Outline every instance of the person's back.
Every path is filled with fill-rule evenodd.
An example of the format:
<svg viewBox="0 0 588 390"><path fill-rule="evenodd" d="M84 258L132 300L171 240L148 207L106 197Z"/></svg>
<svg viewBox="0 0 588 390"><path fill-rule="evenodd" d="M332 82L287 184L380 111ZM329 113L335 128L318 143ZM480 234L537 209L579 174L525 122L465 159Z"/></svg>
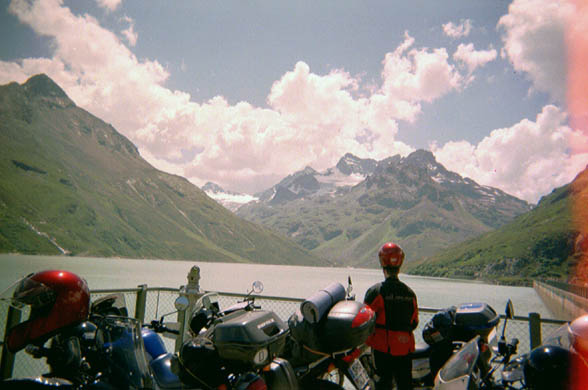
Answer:
<svg viewBox="0 0 588 390"><path fill-rule="evenodd" d="M398 279L398 273L404 259L404 254L401 248L392 243L387 243L379 250L379 258L386 278L384 282L378 283L371 287L366 293L364 300L376 313L376 327L374 333L367 339L367 344L373 348L377 372L381 379L377 384L377 389L391 388L393 377L396 381L399 389L412 389L412 361L407 355L414 351L415 345L413 331L418 324L418 309L416 296L412 289Z"/></svg>

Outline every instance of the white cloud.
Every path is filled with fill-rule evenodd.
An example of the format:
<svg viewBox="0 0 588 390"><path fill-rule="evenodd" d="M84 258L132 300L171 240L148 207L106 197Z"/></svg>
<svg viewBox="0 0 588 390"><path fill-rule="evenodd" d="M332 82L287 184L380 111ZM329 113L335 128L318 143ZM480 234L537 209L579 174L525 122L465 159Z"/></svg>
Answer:
<svg viewBox="0 0 588 390"><path fill-rule="evenodd" d="M127 16L125 16L122 20L128 23L129 23L129 27L121 32L126 39L130 46L134 47L135 46L138 39L138 35L134 30L134 23L133 19L132 19Z"/></svg>
<svg viewBox="0 0 588 390"><path fill-rule="evenodd" d="M550 192L553 188L569 183L588 163L588 153L570 156L569 142L588 144L588 137L580 131L573 130L566 125L566 114L556 106L548 105L537 116L535 122L525 119L509 128L494 130L477 145L473 145L465 141L447 143L441 147L434 145L431 148L439 162L449 169L471 178L481 184L500 188L513 195L531 202L537 202L542 195Z"/></svg>
<svg viewBox="0 0 588 390"><path fill-rule="evenodd" d="M482 50L476 51L472 42L468 44L460 44L456 51L453 55L453 59L464 64L467 68L470 75L479 67L481 67L494 60L497 58L497 51L494 49L486 50Z"/></svg>
<svg viewBox="0 0 588 390"><path fill-rule="evenodd" d="M458 87L459 75L447 62L448 56L444 49L413 49L405 53L415 41L407 35L404 43L384 60L383 83L377 93L367 97L353 97L361 81L338 69L324 75L313 74L307 64L300 62L273 85L268 97L269 109L256 108L245 102L230 106L223 97L217 97L201 104L193 102L188 93L166 89L163 84L170 74L156 61L140 60L111 32L106 30L90 15L76 16L58 0L31 2L15 0L10 5L11 12L38 33L53 38L54 53L51 59L30 59L17 63L0 63L0 79L16 79L20 82L32 74L45 72L59 84L77 104L113 125L137 145L143 156L160 169L183 175L199 184L212 180L227 188L245 191L263 190L283 176L312 163L317 170L330 167L347 151L363 157L383 158L398 153L405 155L414 149L394 139L398 129L397 119L414 119L420 112L419 101L429 102Z"/></svg>
<svg viewBox="0 0 588 390"><path fill-rule="evenodd" d="M262 109L245 102L231 105L221 95L201 103L195 103L187 92L169 90L164 86L169 74L158 61L138 60L116 35L100 26L97 20L88 15L76 16L58 0L29 1L13 0L9 10L35 31L52 39L53 58L25 59L19 62L0 62L0 81L22 81L34 74L44 72L54 79L78 105L108 122L134 142L147 160L160 169L187 177L198 185L213 181L228 189L252 193L267 188L286 175L311 164L317 170L333 166L344 153L350 152L358 156L379 159L395 154L405 155L413 151L412 147L396 140L399 120L413 121L421 114L421 105L463 88L465 80L450 62L448 52L442 48L415 48L415 40L407 33L403 42L383 59L382 83L365 96L357 92L366 89L361 80L342 70L334 70L325 75L314 74L308 64L300 61L273 84L267 98L268 108ZM473 152L454 155L463 159L463 166L471 165L472 173L482 177L486 165L471 164L472 154L482 156L491 154L485 143L470 147ZM472 70L484 63L485 59L471 60L477 52L472 48L464 58L472 61ZM505 172L495 184L508 189L508 176ZM448 144L437 150L441 155L453 145ZM544 187L552 186L555 179L549 178ZM495 134L490 139L500 138Z"/></svg>
<svg viewBox="0 0 588 390"><path fill-rule="evenodd" d="M96 0L98 5L103 8L107 9L109 11L115 11L122 2L122 0Z"/></svg>
<svg viewBox="0 0 588 390"><path fill-rule="evenodd" d="M432 50L424 49L410 49L414 42L414 38L405 33L405 40L394 52L386 54L383 64L384 68L382 72L383 83L380 92L386 99L395 118L412 121L421 111L420 101L430 102L448 93L461 87L462 78L453 65L448 63L448 55L444 47Z"/></svg>
<svg viewBox="0 0 588 390"><path fill-rule="evenodd" d="M509 7L509 13L500 18L498 25L504 32L502 39L504 43L503 54L512 64L515 70L525 72L528 76L536 90L548 93L554 100L561 103L565 102L566 82L566 52L565 29L571 22L576 10L570 1L562 0L515 0Z"/></svg>
<svg viewBox="0 0 588 390"><path fill-rule="evenodd" d="M452 38L459 38L468 36L471 32L472 26L471 20L467 19L461 21L460 24L456 25L454 23L450 22L442 26L445 34L446 35Z"/></svg>

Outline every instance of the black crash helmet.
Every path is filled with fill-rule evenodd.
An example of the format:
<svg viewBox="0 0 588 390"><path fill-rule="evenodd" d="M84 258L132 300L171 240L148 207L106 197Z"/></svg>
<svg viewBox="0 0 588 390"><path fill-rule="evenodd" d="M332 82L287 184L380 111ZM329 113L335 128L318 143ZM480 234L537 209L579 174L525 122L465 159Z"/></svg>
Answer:
<svg viewBox="0 0 588 390"><path fill-rule="evenodd" d="M524 376L527 387L532 390L563 390L567 389L570 364L570 353L567 349L557 346L546 345L535 348L531 351L524 365Z"/></svg>

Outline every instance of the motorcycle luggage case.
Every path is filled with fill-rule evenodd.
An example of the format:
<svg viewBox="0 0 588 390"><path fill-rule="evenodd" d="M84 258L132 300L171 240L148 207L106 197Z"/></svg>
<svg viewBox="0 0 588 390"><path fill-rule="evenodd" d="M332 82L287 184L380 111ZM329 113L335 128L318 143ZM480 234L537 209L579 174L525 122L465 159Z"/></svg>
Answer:
<svg viewBox="0 0 588 390"><path fill-rule="evenodd" d="M375 324L375 313L363 303L352 301L340 301L331 308L327 315L323 316L320 322L312 324L305 320L299 311L292 315L288 321L292 337L300 344L320 353L333 353L348 350L363 344L374 330ZM307 355L307 360L315 360L321 356L310 352L300 351Z"/></svg>
<svg viewBox="0 0 588 390"><path fill-rule="evenodd" d="M269 311L237 311L222 318L220 323L215 324L213 340L221 358L227 360L254 367L260 367L269 363L273 357L281 354L284 348L288 329L284 322L274 313Z"/></svg>
<svg viewBox="0 0 588 390"><path fill-rule="evenodd" d="M281 358L276 358L270 363L268 371L264 369L264 379L267 385L267 388L273 390L299 390L298 381L293 368L290 362Z"/></svg>
<svg viewBox="0 0 588 390"><path fill-rule="evenodd" d="M466 342L477 335L486 341L489 334L497 325L499 321L499 316L491 306L485 303L465 303L457 307L455 321L456 324L454 337L457 340Z"/></svg>
<svg viewBox="0 0 588 390"><path fill-rule="evenodd" d="M340 301L332 307L320 327L319 330L320 339L324 349L321 351L330 353L348 350L363 344L374 330L375 326L375 313L365 304L355 301Z"/></svg>

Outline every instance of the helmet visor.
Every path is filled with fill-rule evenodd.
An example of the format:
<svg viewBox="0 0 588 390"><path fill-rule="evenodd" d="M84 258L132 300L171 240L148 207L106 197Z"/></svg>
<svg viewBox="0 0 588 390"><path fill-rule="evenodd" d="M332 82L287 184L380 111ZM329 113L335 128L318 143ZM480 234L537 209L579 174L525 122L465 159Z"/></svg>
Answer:
<svg viewBox="0 0 588 390"><path fill-rule="evenodd" d="M37 309L45 307L54 303L56 295L54 291L46 285L30 278L32 274L18 280L0 294L0 302L7 304L15 308L22 310L29 306L32 309Z"/></svg>

